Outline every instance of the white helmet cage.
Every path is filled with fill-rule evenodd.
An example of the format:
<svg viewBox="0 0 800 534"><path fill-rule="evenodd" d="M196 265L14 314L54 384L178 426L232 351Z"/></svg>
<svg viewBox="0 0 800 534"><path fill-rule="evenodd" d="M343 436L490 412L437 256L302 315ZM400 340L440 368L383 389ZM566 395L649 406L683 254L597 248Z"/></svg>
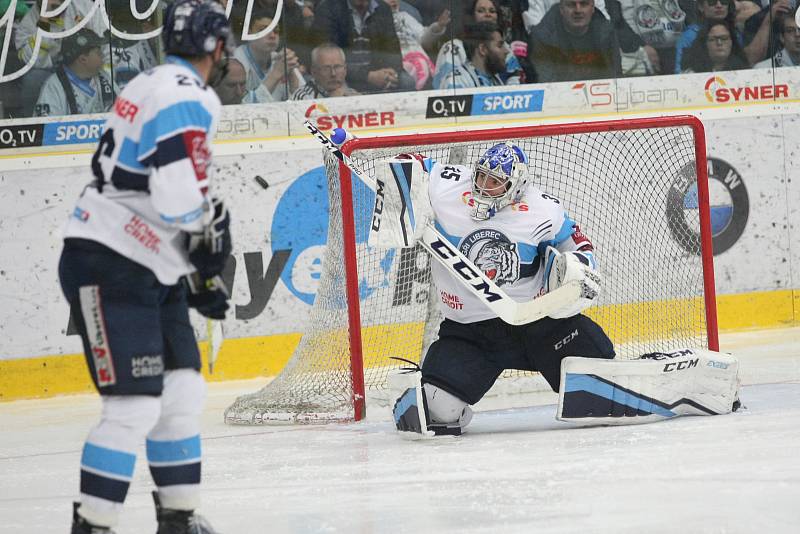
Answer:
<svg viewBox="0 0 800 534"><path fill-rule="evenodd" d="M510 141L494 145L477 160L473 174L471 216L477 220L486 220L492 217L502 208L521 198L528 183L528 158L522 149ZM493 189L487 188L484 176L494 178L497 184ZM504 189L501 194L496 194L499 187Z"/></svg>

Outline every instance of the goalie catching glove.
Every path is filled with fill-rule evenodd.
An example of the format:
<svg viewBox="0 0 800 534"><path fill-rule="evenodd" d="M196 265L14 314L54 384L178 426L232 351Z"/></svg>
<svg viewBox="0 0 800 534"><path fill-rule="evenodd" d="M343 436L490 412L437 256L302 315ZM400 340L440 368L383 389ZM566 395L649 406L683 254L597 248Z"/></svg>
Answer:
<svg viewBox="0 0 800 534"><path fill-rule="evenodd" d="M547 247L546 256L545 284L546 290L550 292L567 283L575 281L579 281L581 285L581 293L576 301L550 314L550 318L559 319L574 316L594 304L600 292L601 275L593 268L593 259L590 253L576 252L561 252L553 247Z"/></svg>

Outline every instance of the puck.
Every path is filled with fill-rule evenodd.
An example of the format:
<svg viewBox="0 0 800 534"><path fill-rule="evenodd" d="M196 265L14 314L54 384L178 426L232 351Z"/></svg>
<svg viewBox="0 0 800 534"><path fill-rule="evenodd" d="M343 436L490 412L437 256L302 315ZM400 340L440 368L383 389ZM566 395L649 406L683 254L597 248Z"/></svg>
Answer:
<svg viewBox="0 0 800 534"><path fill-rule="evenodd" d="M269 185L265 179L260 176L256 175L255 177L255 181L264 189L268 189Z"/></svg>

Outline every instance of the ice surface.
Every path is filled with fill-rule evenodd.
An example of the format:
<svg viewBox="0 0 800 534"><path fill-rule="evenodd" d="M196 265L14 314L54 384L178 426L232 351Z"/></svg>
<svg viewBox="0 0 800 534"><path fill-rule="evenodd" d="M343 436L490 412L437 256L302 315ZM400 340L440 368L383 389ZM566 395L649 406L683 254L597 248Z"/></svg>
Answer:
<svg viewBox="0 0 800 534"><path fill-rule="evenodd" d="M682 418L649 425L579 428L554 420L554 396L538 396L533 407L477 412L466 436L411 443L396 436L385 409L371 414L366 422L345 425L268 427L233 427L222 424L222 410L239 394L259 388L260 380L212 385L204 420L204 505L200 511L224 534L274 533L527 533L531 532L698 533L800 533L800 328L726 335L721 346L741 359L743 411L727 416ZM0 533L68 533L72 500L77 497L80 452L85 435L99 414L99 398L87 395L0 404ZM154 514L149 493L153 489L142 450L118 533L137 534L155 532Z"/></svg>

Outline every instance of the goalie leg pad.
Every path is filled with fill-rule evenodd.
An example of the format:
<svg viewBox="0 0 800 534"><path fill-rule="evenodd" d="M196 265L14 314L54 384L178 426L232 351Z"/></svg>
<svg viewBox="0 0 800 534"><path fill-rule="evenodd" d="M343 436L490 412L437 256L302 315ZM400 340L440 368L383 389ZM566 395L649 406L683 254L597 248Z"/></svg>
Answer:
<svg viewBox="0 0 800 534"><path fill-rule="evenodd" d="M572 357L564 358L561 368L559 401L557 419L567 421L597 424L631 424L651 422L683 415L714 415L730 413L738 404L738 361L730 355L703 349L682 349L671 352L647 354L635 360L604 360Z"/></svg>
<svg viewBox="0 0 800 534"><path fill-rule="evenodd" d="M412 439L420 439L443 435L460 436L463 428L472 420L472 411L468 404L446 391L431 384L421 385L421 371L405 371L391 372L388 378L390 391L398 396L393 408L393 416L397 430L405 437Z"/></svg>
<svg viewBox="0 0 800 534"><path fill-rule="evenodd" d="M428 429L428 409L424 391L421 384L421 371L400 370L391 372L388 377L388 385L390 390L397 398L392 410L395 424L398 431L405 437L412 439L421 439L434 436L434 432Z"/></svg>
<svg viewBox="0 0 800 534"><path fill-rule="evenodd" d="M430 383L425 383L423 387L429 415L429 428L437 435L460 435L464 427L471 421L473 413L469 405L454 395Z"/></svg>

